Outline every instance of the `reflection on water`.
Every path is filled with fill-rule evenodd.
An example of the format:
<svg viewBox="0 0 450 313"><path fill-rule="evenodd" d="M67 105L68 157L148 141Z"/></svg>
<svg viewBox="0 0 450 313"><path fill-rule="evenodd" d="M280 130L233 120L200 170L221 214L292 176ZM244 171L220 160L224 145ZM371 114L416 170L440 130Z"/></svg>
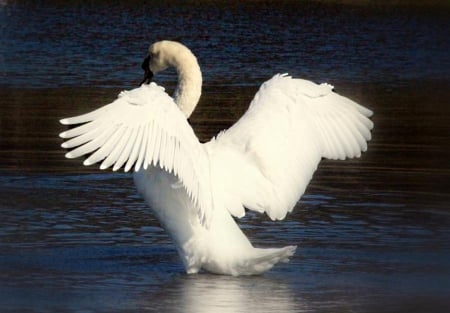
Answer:
<svg viewBox="0 0 450 313"><path fill-rule="evenodd" d="M2 45L1 56L0 127L0 312L392 312L447 312L449 307L450 281L450 177L448 145L450 141L448 7L419 9L413 7L347 6L301 1L235 3L231 11L217 1L202 6L148 2L142 7L134 1L120 4L109 2L47 2L7 1L8 5L0 7ZM232 278L205 274L186 276L172 244L136 193L130 175L107 172L81 167L79 160L65 160L57 134L63 130L57 119L82 113L114 100L120 89L132 86L141 79L139 65L148 42L165 37L178 37L194 49L202 64L206 84L200 105L190 121L203 142L230 125L243 113L260 83L274 73L286 71L300 76L333 83L338 91L374 110L375 128L368 152L360 159L341 162L323 161L301 201L284 222L273 222L257 214L250 214L240 221L242 228L256 246L281 246L296 244L299 248L289 264L282 264L261 277ZM170 74L159 79L171 89Z"/></svg>
<svg viewBox="0 0 450 313"><path fill-rule="evenodd" d="M220 313L273 312L304 312L302 299L294 295L292 291L282 280L265 277L247 277L241 278L221 276L206 275L188 276L180 276L175 278L168 284L157 294L150 294L144 297L143 309L150 308L162 312L181 312L192 313L215 312ZM167 297L167 294L176 294L177 298ZM152 299L161 299L156 304Z"/></svg>

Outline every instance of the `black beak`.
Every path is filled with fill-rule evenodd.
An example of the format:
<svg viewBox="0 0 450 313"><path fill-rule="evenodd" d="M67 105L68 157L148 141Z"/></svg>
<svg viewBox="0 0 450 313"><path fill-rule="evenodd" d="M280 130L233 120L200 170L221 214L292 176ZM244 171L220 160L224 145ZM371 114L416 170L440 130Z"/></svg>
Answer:
<svg viewBox="0 0 450 313"><path fill-rule="evenodd" d="M150 56L146 57L148 58L145 58L141 66L141 67L145 72L144 77L140 84L141 85L145 83L145 84L149 84L151 81L153 76L153 72L149 69Z"/></svg>

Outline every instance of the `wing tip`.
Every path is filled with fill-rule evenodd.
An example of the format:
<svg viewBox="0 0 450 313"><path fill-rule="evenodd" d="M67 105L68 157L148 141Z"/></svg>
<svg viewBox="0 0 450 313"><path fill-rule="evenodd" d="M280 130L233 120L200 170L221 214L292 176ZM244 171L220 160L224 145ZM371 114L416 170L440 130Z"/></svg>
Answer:
<svg viewBox="0 0 450 313"><path fill-rule="evenodd" d="M59 122L63 125L70 125L70 118L63 118L65 119L60 119Z"/></svg>
<svg viewBox="0 0 450 313"><path fill-rule="evenodd" d="M128 161L126 165L125 164L124 172L128 172L133 166L133 164L128 164Z"/></svg>
<svg viewBox="0 0 450 313"><path fill-rule="evenodd" d="M83 163L84 166L89 166L93 164L89 159L86 159Z"/></svg>
<svg viewBox="0 0 450 313"><path fill-rule="evenodd" d="M363 115L368 118L370 118L374 115L374 111L366 107L359 104L357 104L358 106L357 105L357 110Z"/></svg>

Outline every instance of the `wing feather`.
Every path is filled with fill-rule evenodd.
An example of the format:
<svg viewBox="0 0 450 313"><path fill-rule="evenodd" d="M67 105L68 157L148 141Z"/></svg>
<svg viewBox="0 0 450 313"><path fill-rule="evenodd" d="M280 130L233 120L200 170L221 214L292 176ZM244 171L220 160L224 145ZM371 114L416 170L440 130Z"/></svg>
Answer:
<svg viewBox="0 0 450 313"><path fill-rule="evenodd" d="M346 143L346 138L342 132L342 129L340 129L340 126L334 118L327 118L327 123L330 127L330 131L332 135L333 135L335 139L334 144L338 152L336 156L336 159L343 160L350 154L350 152ZM338 129L341 131L336 132L333 130Z"/></svg>
<svg viewBox="0 0 450 313"><path fill-rule="evenodd" d="M356 141L355 137L350 131L345 119L335 119L336 126L341 130L341 136L344 142L345 151L346 153L346 157L352 158L354 157L360 152L361 148L357 142Z"/></svg>
<svg viewBox="0 0 450 313"><path fill-rule="evenodd" d="M92 130L96 129L102 122L102 120L95 120L82 125L82 126L75 128L69 130L64 132L60 133L60 137L62 138L67 139L81 135L87 133Z"/></svg>
<svg viewBox="0 0 450 313"><path fill-rule="evenodd" d="M152 142L149 141L149 145L151 144L154 148L151 154L147 153L148 158L148 163L149 165L151 161L155 167L159 158L159 154L161 147L161 138L162 136L161 129L155 125L154 130L155 137L152 136Z"/></svg>
<svg viewBox="0 0 450 313"><path fill-rule="evenodd" d="M61 124L68 125L81 124L76 127L61 133L60 137L68 140L62 144L63 148L74 148L65 155L69 158L74 158L84 155L89 155L83 164L90 165L101 161L100 169L112 167L114 172L124 166L124 170L128 171L134 166L135 171L146 169L151 166L158 167L169 173L174 173L183 185L187 193L198 210L198 216L203 223L207 224L213 204L209 176L208 158L205 150L182 113L171 98L165 93L164 89L153 83L133 90L122 92L116 100L105 106L86 114L60 120Z"/></svg>
<svg viewBox="0 0 450 313"><path fill-rule="evenodd" d="M107 169L117 161L126 144L126 142L129 138L129 133L130 129L126 126L124 125L119 128L119 129L116 133L118 134L116 138L113 146L111 150L103 161L100 166L100 169Z"/></svg>
<svg viewBox="0 0 450 313"><path fill-rule="evenodd" d="M62 119L60 121L61 124L66 125L71 125L85 123L96 119L101 116L110 109L111 104L105 106L91 112L81 115L74 117Z"/></svg>
<svg viewBox="0 0 450 313"><path fill-rule="evenodd" d="M130 156L131 150L136 140L136 134L139 129L139 126L138 128L134 128L130 129L128 137L128 139L124 148L118 159L114 165L113 170L114 171L118 171L116 170L120 169Z"/></svg>
<svg viewBox="0 0 450 313"><path fill-rule="evenodd" d="M181 164L181 154L180 152L181 148L178 141L176 141L175 144L174 162L174 173L177 177L179 175L179 171Z"/></svg>
<svg viewBox="0 0 450 313"><path fill-rule="evenodd" d="M140 147L137 161L135 167L135 171L139 171L140 170L142 165L144 162L146 153L146 149L150 149L153 147L148 147L148 141L149 131L149 127L151 127L151 125L146 124L144 128L142 142Z"/></svg>
<svg viewBox="0 0 450 313"><path fill-rule="evenodd" d="M86 159L83 163L86 166L96 163L102 160L110 153L113 148L115 143L116 143L116 139L120 132L116 130L112 135L112 136L104 136L107 137L105 141L101 144L99 149L97 150ZM112 126L111 129L114 129L114 126ZM81 152L82 154L86 154L87 153ZM111 133L107 133L108 135Z"/></svg>
<svg viewBox="0 0 450 313"><path fill-rule="evenodd" d="M85 154L91 153L93 151L97 149L107 141L109 136L114 133L117 127L113 126L109 127L105 129L99 130L99 133L97 137L93 138L89 138L88 140L84 140L81 146L73 150L72 150L64 155L68 158L76 158ZM86 139L88 138L83 138Z"/></svg>
<svg viewBox="0 0 450 313"><path fill-rule="evenodd" d="M105 130L101 127L96 127L94 128L90 128L85 131L87 132L83 132L75 136L78 136L73 138L61 144L61 147L67 149L73 148L79 146L96 138ZM77 128L73 129L77 131ZM84 126L79 127L80 128Z"/></svg>
<svg viewBox="0 0 450 313"><path fill-rule="evenodd" d="M273 219L282 219L295 205L304 192L322 158L342 159L360 156L367 148L367 141L371 139L372 121L368 118L373 114L370 110L334 92L332 86L326 84L318 85L308 81L295 79L285 75L277 75L270 80L264 83L255 96L248 110L240 120L228 130L222 133L208 145L211 156L211 175L216 194L221 195L225 206L233 215L240 217L244 215L243 207L259 212L264 211Z"/></svg>
<svg viewBox="0 0 450 313"><path fill-rule="evenodd" d="M170 160L169 152L170 148L169 147L171 139L167 133L165 133L162 140L161 150L160 154L161 162L161 166L165 171L170 172L171 172L169 164Z"/></svg>
<svg viewBox="0 0 450 313"><path fill-rule="evenodd" d="M313 122L318 130L318 132L322 134L322 140L321 144L323 152L324 151L329 151L332 153L338 153L334 151L333 137L329 133L329 125L326 124L322 119L318 119L316 118Z"/></svg>
<svg viewBox="0 0 450 313"><path fill-rule="evenodd" d="M346 115L342 116L345 120L348 127L350 131L355 137L354 137L357 142L357 146L360 147L361 151L357 152L354 156L358 157L362 154L360 153L363 152L367 150L367 144L366 139L358 128L356 119L350 116Z"/></svg>
<svg viewBox="0 0 450 313"><path fill-rule="evenodd" d="M159 137L159 129L154 121L148 126L147 136L145 156L144 169L147 169L147 165L151 163L153 158L154 152L157 148L158 150L160 148L156 146L156 139L158 135Z"/></svg>
<svg viewBox="0 0 450 313"><path fill-rule="evenodd" d="M174 138L171 137L167 147L167 169L169 172L173 171L174 165L174 158L176 153L175 146L175 142Z"/></svg>

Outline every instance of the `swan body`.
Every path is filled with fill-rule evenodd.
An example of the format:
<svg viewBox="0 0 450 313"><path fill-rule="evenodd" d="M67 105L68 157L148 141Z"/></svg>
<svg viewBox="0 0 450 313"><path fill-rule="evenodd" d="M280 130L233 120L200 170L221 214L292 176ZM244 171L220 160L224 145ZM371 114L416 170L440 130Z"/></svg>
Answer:
<svg viewBox="0 0 450 313"><path fill-rule="evenodd" d="M143 65L147 77L171 66L175 67L180 78L173 99L156 83L143 84L138 88L120 93L118 98L112 103L86 114L60 120L65 125L82 124L59 135L66 140L62 148L73 149L65 155L69 158L90 155L83 163L87 166L101 161L101 170L113 166L113 171L123 167L127 171L133 168L136 187L174 242L187 273L196 273L203 269L212 273L232 275L250 275L263 273L279 262L286 262L295 252L296 246L265 249L253 247L233 218L245 216L245 208L267 214L272 220L281 220L291 211L304 192L321 158L342 159L360 156L367 148L373 126L370 110L334 92L332 86L293 78L287 75L277 75L263 84L251 103L247 112L230 128L222 132L205 144L200 143L187 120L196 106L201 94L202 75L197 60L188 48L178 42L162 41L149 46L149 55Z"/></svg>

